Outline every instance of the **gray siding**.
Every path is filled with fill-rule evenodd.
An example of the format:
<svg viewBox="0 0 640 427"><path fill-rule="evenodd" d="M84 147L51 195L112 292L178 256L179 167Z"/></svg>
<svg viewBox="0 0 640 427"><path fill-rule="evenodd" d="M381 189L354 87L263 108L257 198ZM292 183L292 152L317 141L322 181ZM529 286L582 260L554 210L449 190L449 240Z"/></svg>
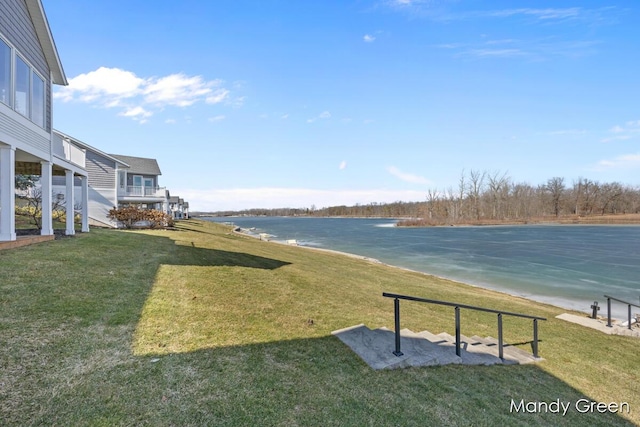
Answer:
<svg viewBox="0 0 640 427"><path fill-rule="evenodd" d="M26 5L24 0L0 0L0 32L35 69L45 78L46 96L45 129L50 132L51 130L51 103L50 80L50 71L34 28Z"/></svg>
<svg viewBox="0 0 640 427"><path fill-rule="evenodd" d="M55 190L64 194L66 185L66 176L55 175L53 176L52 177L52 186L57 187L62 187L62 190L59 189ZM74 187L81 187L82 185L82 180L79 176L74 176Z"/></svg>
<svg viewBox="0 0 640 427"><path fill-rule="evenodd" d="M50 140L41 136L41 135L28 128L2 113L0 113L0 138L2 133L5 133L9 136L21 141L25 142L34 147L46 153L50 152Z"/></svg>
<svg viewBox="0 0 640 427"><path fill-rule="evenodd" d="M96 190L92 188L89 188L89 217L95 225L115 227L116 224L107 217L109 210L115 207L113 203L117 204L117 198L115 190Z"/></svg>
<svg viewBox="0 0 640 427"><path fill-rule="evenodd" d="M115 162L87 149L86 156L86 169L88 174L89 180L88 182L90 187L97 188L114 189L116 184L116 177Z"/></svg>

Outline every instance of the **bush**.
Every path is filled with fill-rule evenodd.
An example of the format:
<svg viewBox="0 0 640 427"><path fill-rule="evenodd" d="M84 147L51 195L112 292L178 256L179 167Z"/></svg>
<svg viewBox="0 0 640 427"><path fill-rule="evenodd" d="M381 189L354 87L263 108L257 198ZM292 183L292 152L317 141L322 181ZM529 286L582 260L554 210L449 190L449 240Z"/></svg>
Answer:
<svg viewBox="0 0 640 427"><path fill-rule="evenodd" d="M127 229L135 228L160 228L173 226L173 218L169 215L157 210L141 209L135 206L127 206L125 207L111 209L107 217L112 220L116 221L120 225Z"/></svg>

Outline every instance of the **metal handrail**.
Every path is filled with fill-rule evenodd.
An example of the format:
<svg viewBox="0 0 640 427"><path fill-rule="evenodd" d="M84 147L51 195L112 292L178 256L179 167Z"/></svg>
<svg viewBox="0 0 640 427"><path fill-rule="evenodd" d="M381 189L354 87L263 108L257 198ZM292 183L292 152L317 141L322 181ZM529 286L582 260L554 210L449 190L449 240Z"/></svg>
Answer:
<svg viewBox="0 0 640 427"><path fill-rule="evenodd" d="M451 306L455 308L456 348L456 355L461 356L460 319L460 309L462 308L479 311L494 313L498 315L498 339L499 355L500 359L504 359L503 354L503 342L502 319L503 315L532 319L533 321L533 340L532 344L534 357L538 358L538 320L548 320L543 317L511 312L504 311L469 305L437 300L391 293L383 292L382 297L394 298L395 341L395 351L392 353L397 356L402 356L400 345L400 321L399 300L401 299L440 305Z"/></svg>
<svg viewBox="0 0 640 427"><path fill-rule="evenodd" d="M632 330L631 323L631 306L634 306L640 308L640 305L635 304L616 298L606 295L603 296L607 299L607 321L608 319L607 326L612 328L611 317L611 300L617 301L628 305L628 329Z"/></svg>

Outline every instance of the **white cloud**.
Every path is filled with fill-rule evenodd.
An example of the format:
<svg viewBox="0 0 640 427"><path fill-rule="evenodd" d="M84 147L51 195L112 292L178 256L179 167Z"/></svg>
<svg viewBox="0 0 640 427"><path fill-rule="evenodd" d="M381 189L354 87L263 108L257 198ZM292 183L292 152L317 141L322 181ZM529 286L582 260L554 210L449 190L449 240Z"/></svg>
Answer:
<svg viewBox="0 0 640 427"><path fill-rule="evenodd" d="M152 113L146 110L140 106L129 108L118 114L122 116L131 118L144 124L151 115L152 117Z"/></svg>
<svg viewBox="0 0 640 427"><path fill-rule="evenodd" d="M390 174L398 178L403 181L410 183L419 184L427 184L430 182L426 178L417 175L406 173L397 168L393 166L391 166L386 169Z"/></svg>
<svg viewBox="0 0 640 427"><path fill-rule="evenodd" d="M340 164L339 167L340 170L342 170L346 169L347 165L347 162L343 160Z"/></svg>
<svg viewBox="0 0 640 427"><path fill-rule="evenodd" d="M330 112L326 111L324 111L317 116L313 118L308 119L307 122L308 123L312 123L320 119L321 120L325 120L330 118L331 116Z"/></svg>
<svg viewBox="0 0 640 427"><path fill-rule="evenodd" d="M168 76L157 79L151 79L147 80L143 93L146 102L161 105L172 105L182 107L190 106L212 92L211 86L219 84L219 81L206 82L199 76L194 76L190 77L183 74L173 74Z"/></svg>
<svg viewBox="0 0 640 427"><path fill-rule="evenodd" d="M101 67L94 71L76 76L68 81L69 85L61 87L54 95L55 98L59 98L64 102L75 100L79 100L83 102L91 102L96 100L116 106L121 99L131 98L140 94L141 90L145 83L144 79L137 77L134 73L116 68L111 68Z"/></svg>
<svg viewBox="0 0 640 427"><path fill-rule="evenodd" d="M222 87L223 82L219 79L206 80L201 76L189 76L182 73L171 74L163 77L139 77L135 73L117 68L100 67L96 70L69 79L69 85L56 90L54 97L64 102L77 102L90 103L105 108L121 108L119 115L139 120L141 117L148 118L156 111L168 106L187 107L202 101L209 104L216 104L227 100L230 93L228 89Z"/></svg>
<svg viewBox="0 0 640 427"><path fill-rule="evenodd" d="M467 51L466 50L466 54L473 56L482 57L510 57L523 56L528 54L520 49L472 49Z"/></svg>
<svg viewBox="0 0 640 427"><path fill-rule="evenodd" d="M635 154L629 154L618 156L612 159L608 159L602 160L598 162L595 168L596 171L602 171L616 169L618 170L623 169L633 169L640 168L640 152Z"/></svg>
<svg viewBox="0 0 640 427"><path fill-rule="evenodd" d="M420 5L428 2L430 0L388 0L388 4L393 7L408 7Z"/></svg>
<svg viewBox="0 0 640 427"><path fill-rule="evenodd" d="M487 14L488 16L505 17L521 15L530 16L542 20L553 20L577 18L583 13L582 9L578 7L573 7L571 8L550 8L542 9L528 8L508 9L489 12Z"/></svg>
<svg viewBox="0 0 640 427"><path fill-rule="evenodd" d="M224 89L219 89L215 91L210 95L206 97L205 102L209 104L216 104L226 100L230 92L228 90Z"/></svg>
<svg viewBox="0 0 640 427"><path fill-rule="evenodd" d="M631 139L640 136L640 120L631 120L633 121L628 121L622 126L617 124L608 131L614 135L601 139L601 142L606 143L617 141L622 141Z"/></svg>
<svg viewBox="0 0 640 427"><path fill-rule="evenodd" d="M365 34L363 38L364 41L368 43L375 41L376 37L373 36L368 34Z"/></svg>
<svg viewBox="0 0 640 427"><path fill-rule="evenodd" d="M210 122L218 122L226 119L226 116L224 115L219 115L212 117L207 120Z"/></svg>
<svg viewBox="0 0 640 427"><path fill-rule="evenodd" d="M305 208L314 205L320 207L376 203L389 203L399 201L420 201L425 199L425 193L421 191L383 190L379 189L359 190L329 190L298 188L263 187L262 188L207 189L203 190L185 189L176 189L172 191L189 201L191 211L212 211L239 210L255 208Z"/></svg>
<svg viewBox="0 0 640 427"><path fill-rule="evenodd" d="M229 104L234 108L241 108L246 100L246 96L240 96L242 97L237 97L231 100L229 100Z"/></svg>

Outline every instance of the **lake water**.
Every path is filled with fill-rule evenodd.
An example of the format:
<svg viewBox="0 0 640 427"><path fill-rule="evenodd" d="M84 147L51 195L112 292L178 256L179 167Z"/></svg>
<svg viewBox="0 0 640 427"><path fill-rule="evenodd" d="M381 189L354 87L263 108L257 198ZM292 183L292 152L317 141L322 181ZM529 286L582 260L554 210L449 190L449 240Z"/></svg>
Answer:
<svg viewBox="0 0 640 427"><path fill-rule="evenodd" d="M396 220L387 219L257 217L239 217L235 218L206 218L218 222L232 222L242 228L255 228L254 233L269 233L273 240L295 239L301 245L342 251L377 259L386 263L560 306L590 313L590 305L597 300L602 308L599 314L606 315L605 294L640 305L640 226L558 225L455 227L407 228L395 226ZM612 311L614 317L626 319L628 306L613 302ZM640 312L638 308L632 307L632 313Z"/></svg>

